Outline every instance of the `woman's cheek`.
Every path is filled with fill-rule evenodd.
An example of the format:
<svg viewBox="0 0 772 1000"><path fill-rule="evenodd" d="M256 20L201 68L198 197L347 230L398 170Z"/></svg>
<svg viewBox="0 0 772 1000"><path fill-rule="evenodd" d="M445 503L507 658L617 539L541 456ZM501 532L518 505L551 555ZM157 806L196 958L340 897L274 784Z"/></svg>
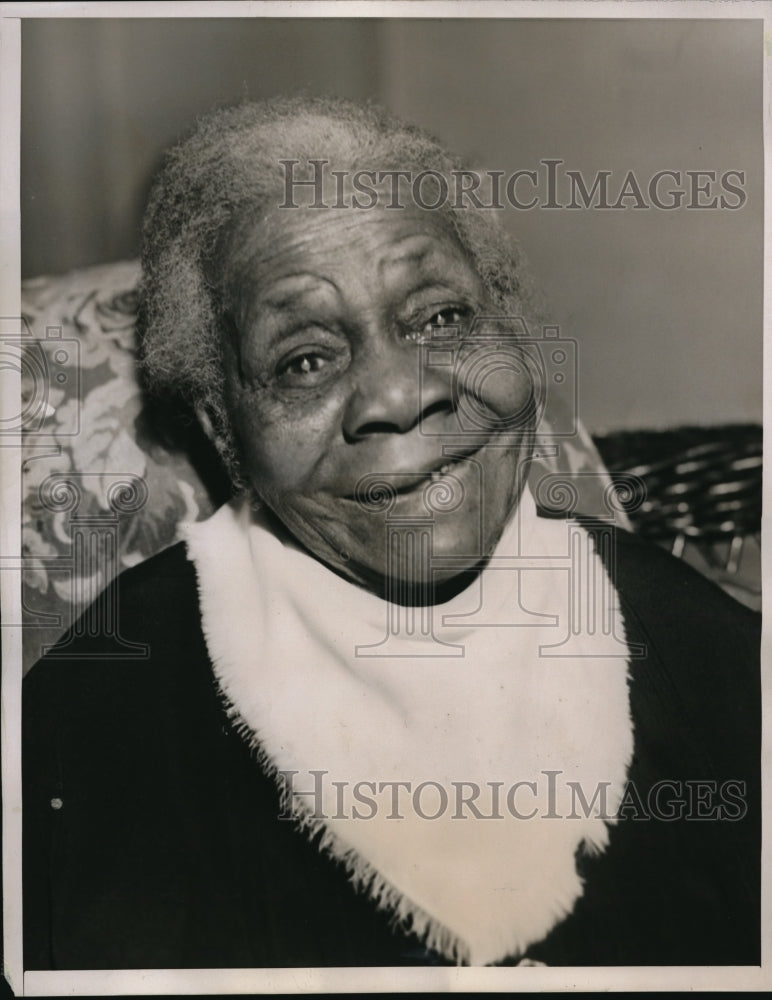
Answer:
<svg viewBox="0 0 772 1000"><path fill-rule="evenodd" d="M278 434L270 444L264 440L254 441L247 451L247 463L249 478L260 490L275 496L301 489L314 467L314 452L306 445Z"/></svg>
<svg viewBox="0 0 772 1000"><path fill-rule="evenodd" d="M329 480L338 462L338 452L342 439L342 416L346 403L345 385L339 384L333 387L325 387L316 392L311 391L292 401L264 407L261 414L260 426L255 428L256 439L262 456L286 488L316 492L320 487L331 486Z"/></svg>
<svg viewBox="0 0 772 1000"><path fill-rule="evenodd" d="M318 416L303 420L286 414L274 419L264 412L254 411L240 421L240 445L249 479L261 492L266 491L275 496L288 491L301 490L308 483L328 449L331 432L327 424L319 421Z"/></svg>
<svg viewBox="0 0 772 1000"><path fill-rule="evenodd" d="M535 372L533 368L533 361L515 344L500 343L492 350L477 347L458 359L455 374L457 387L468 397L467 405L462 407L466 411L473 402L483 411L488 410L493 411L499 420L505 421L516 417L527 405L533 394Z"/></svg>

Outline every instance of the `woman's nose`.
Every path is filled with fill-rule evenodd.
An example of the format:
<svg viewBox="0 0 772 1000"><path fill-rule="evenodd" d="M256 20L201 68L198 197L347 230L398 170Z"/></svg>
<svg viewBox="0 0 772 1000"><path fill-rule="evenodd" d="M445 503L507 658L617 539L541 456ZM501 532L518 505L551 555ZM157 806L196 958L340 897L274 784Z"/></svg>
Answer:
<svg viewBox="0 0 772 1000"><path fill-rule="evenodd" d="M420 423L438 414L445 416L454 411L451 380L438 371L424 364L421 347L414 344L395 343L384 348L376 358L369 359L357 380L355 389L346 409L343 428L345 437L351 441L361 440L375 434L406 433Z"/></svg>

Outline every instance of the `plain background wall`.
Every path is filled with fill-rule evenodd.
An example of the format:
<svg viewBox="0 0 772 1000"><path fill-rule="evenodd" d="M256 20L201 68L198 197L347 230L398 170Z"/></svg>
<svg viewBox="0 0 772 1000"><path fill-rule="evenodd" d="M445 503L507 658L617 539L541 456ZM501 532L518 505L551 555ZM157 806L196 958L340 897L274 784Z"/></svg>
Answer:
<svg viewBox="0 0 772 1000"><path fill-rule="evenodd" d="M657 170L743 170L747 200L740 210L508 211L506 221L522 240L565 335L579 341L580 413L591 430L761 420L763 179L761 21L266 20L213 18L205 20L26 20L22 32L22 252L25 277L137 254L139 220L150 177L164 148L189 127L196 115L217 104L301 90L377 100L400 115L432 130L450 146L491 170L538 169L540 159L558 158L590 179L600 170L612 170L611 190L633 169L644 185Z"/></svg>

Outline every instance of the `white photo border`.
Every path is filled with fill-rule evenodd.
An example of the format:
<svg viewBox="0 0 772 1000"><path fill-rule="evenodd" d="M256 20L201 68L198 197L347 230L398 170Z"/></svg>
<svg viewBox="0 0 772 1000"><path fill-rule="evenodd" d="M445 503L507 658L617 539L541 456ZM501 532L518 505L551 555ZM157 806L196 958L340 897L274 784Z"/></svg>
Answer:
<svg viewBox="0 0 772 1000"><path fill-rule="evenodd" d="M772 900L769 865L763 867L762 964L759 968L693 967L605 968L227 969L36 972L23 972L21 926L21 782L20 741L21 637L19 628L2 629L3 672L2 725L4 974L16 996L54 996L360 992L473 990L483 992L700 989L756 991L772 987ZM478 2L434 0L279 2L232 2L211 3L5 3L0 11L0 113L4 140L0 157L0 316L18 316L21 267L19 237L20 24L26 18L318 17L331 18L635 18L755 19L764 21L764 147L765 153L764 334L767 347L772 326L772 182L769 171L772 43L772 3L719 0L710 3L648 0L482 0ZM21 559L19 441L6 438L0 451L0 481L3 515L0 530L0 548L7 566ZM772 720L772 636L769 621L769 588L765 588L762 650L764 718ZM772 580L772 556L769 541L771 443L765 443L764 517L762 523L762 580ZM0 601L11 620L20 620L21 596L9 579L19 574L0 573ZM18 411L19 373L3 372L2 419ZM764 354L764 425L772 428L772 378L768 350ZM772 856L769 793L764 795L763 858ZM772 740L769 723L764 727L763 774L769 775Z"/></svg>

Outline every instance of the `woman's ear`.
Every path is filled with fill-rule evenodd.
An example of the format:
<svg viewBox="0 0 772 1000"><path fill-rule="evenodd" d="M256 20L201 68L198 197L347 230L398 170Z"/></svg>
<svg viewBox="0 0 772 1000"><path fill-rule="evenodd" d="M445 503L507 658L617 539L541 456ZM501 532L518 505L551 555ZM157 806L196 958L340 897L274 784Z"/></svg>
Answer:
<svg viewBox="0 0 772 1000"><path fill-rule="evenodd" d="M193 408L199 428L211 446L211 453L207 455L208 449L199 438L198 445L199 471L211 496L219 503L226 502L234 494L243 488L240 471L235 449L226 431L217 431L216 421L204 406L198 405Z"/></svg>
<svg viewBox="0 0 772 1000"><path fill-rule="evenodd" d="M218 447L219 435L216 433L208 412L203 406L200 405L195 407L195 415L204 433L212 444Z"/></svg>
<svg viewBox="0 0 772 1000"><path fill-rule="evenodd" d="M198 423L205 436L219 456L220 460L232 476L234 471L235 453L233 443L226 428L218 427L217 415L213 417L209 410L203 405L195 405L194 412Z"/></svg>
<svg viewBox="0 0 772 1000"><path fill-rule="evenodd" d="M234 456L232 443L227 433L217 427L217 418L213 419L208 410L203 405L197 405L194 410L196 418L205 436L213 446L223 462L227 465L232 461Z"/></svg>

